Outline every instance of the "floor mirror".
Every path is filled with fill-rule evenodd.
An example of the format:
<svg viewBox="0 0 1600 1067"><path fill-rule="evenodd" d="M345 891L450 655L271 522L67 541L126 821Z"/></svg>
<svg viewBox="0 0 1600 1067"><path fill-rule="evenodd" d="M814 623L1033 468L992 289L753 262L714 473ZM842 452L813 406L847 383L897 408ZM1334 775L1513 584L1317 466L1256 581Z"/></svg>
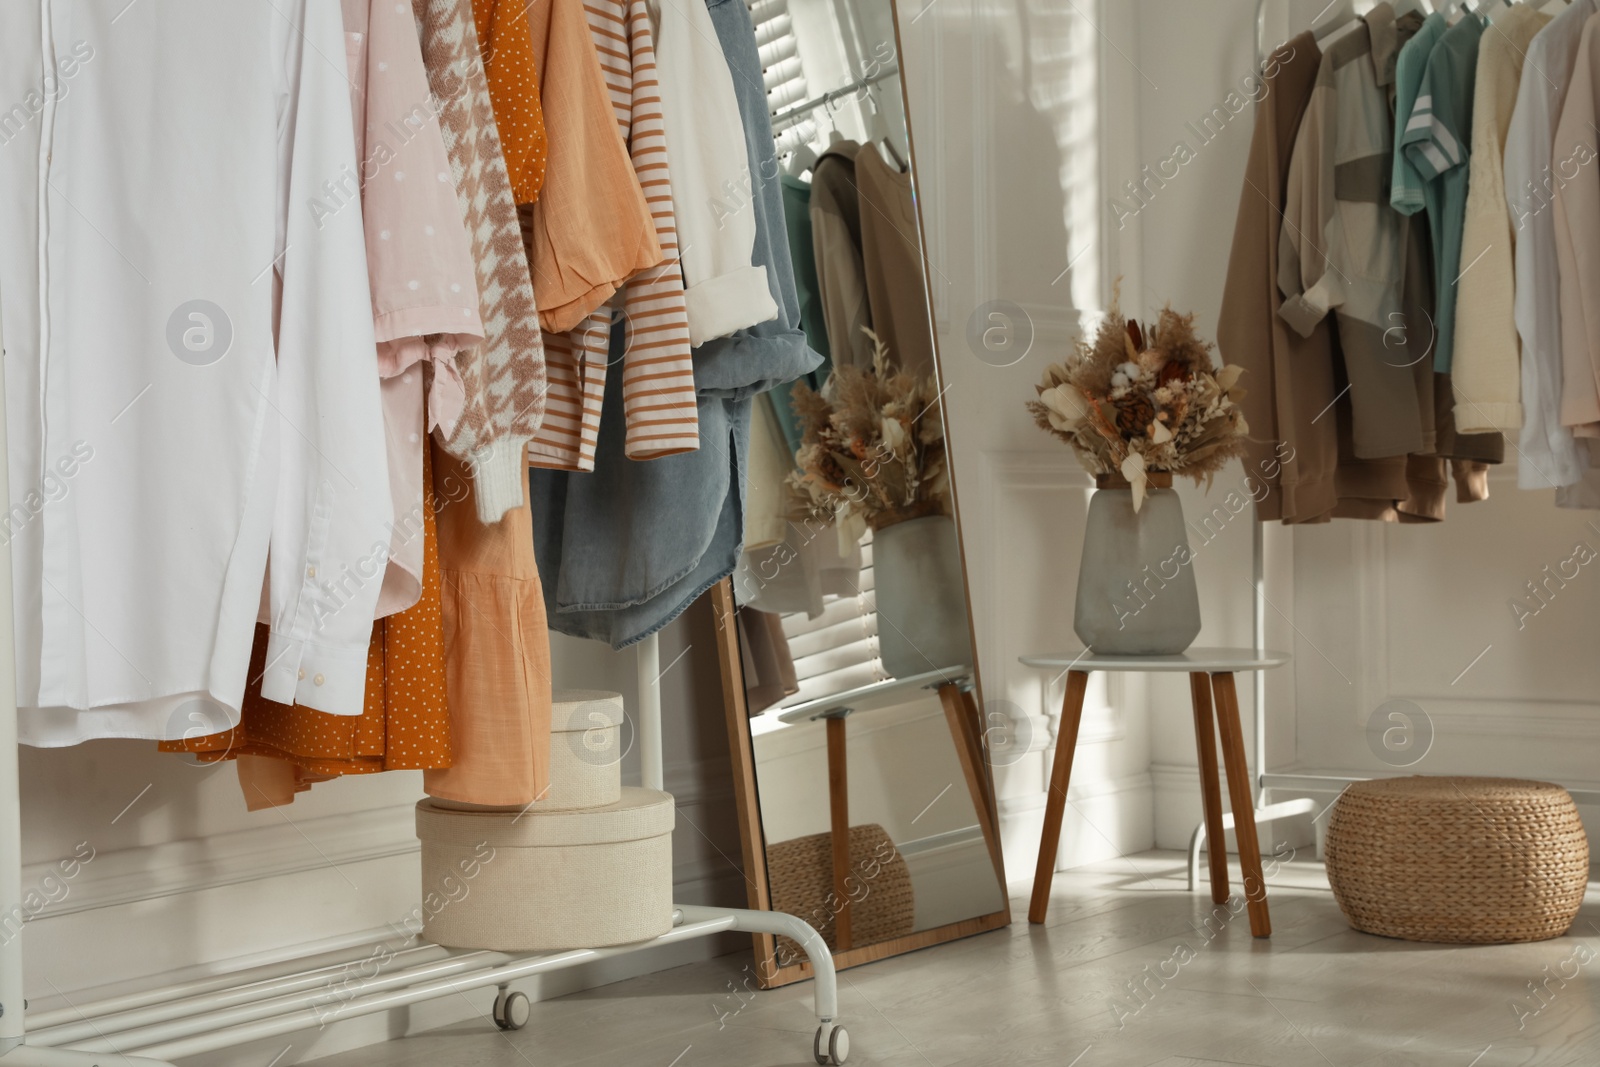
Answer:
<svg viewBox="0 0 1600 1067"><path fill-rule="evenodd" d="M899 63L898 20L893 0L757 0L751 6L763 52L790 246L808 339L827 359L818 373L789 392L759 397L752 417L746 550L735 576L712 590L751 908L794 913L822 933L841 969L1004 926L1009 916L991 771L988 761L959 523L916 188L915 157ZM803 953L784 938L757 934L755 979L765 989L810 976Z"/></svg>

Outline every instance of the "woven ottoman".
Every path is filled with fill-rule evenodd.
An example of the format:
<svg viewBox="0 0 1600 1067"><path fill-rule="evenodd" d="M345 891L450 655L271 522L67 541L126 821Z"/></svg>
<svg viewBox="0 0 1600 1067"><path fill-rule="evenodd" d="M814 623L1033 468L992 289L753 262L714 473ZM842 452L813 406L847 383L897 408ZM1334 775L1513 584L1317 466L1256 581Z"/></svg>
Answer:
<svg viewBox="0 0 1600 1067"><path fill-rule="evenodd" d="M849 838L852 942L857 946L879 943L912 933L915 925L915 897L907 864L884 829L876 823L850 827ZM823 833L772 844L767 847L768 874L773 910L796 915L814 927L831 949L837 950L837 917L839 909L834 886L831 833ZM803 951L787 937L778 938L778 955L781 962L805 959Z"/></svg>
<svg viewBox="0 0 1600 1067"><path fill-rule="evenodd" d="M1497 778L1418 776L1353 783L1336 801L1328 825L1325 847L1326 870L1335 897L1352 927L1368 933L1416 941L1455 943L1504 943L1538 941L1565 934L1583 901L1588 877L1589 848L1576 806L1567 791L1551 783Z"/></svg>

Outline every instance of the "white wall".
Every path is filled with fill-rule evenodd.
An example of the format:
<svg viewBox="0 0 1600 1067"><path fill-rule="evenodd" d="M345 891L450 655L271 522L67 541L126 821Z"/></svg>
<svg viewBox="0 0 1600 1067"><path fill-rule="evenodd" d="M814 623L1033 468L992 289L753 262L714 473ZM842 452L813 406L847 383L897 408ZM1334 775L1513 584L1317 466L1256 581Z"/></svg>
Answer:
<svg viewBox="0 0 1600 1067"><path fill-rule="evenodd" d="M1091 327L1119 284L1122 310L1145 318L1167 304L1197 312L1203 333L1213 334L1250 127L1247 113L1137 213L1113 207L1113 196L1145 166L1168 158L1185 125L1252 73L1251 0L1105 0L1073 4L942 1L901 7L921 190L931 253L936 310L986 705L1023 720L1032 750L998 769L1010 876L1027 877L1036 849L1063 683L1019 666L1020 653L1073 647L1072 604L1090 481L1068 450L1033 427L1022 408L1046 364L1061 360L1081 327ZM1120 676L1092 683L1079 744L1059 862L1061 867L1153 846L1183 845L1199 816L1193 727L1185 678ZM1199 550L1198 574L1204 623L1200 644L1249 644L1251 529L1242 517ZM1275 761L1293 759L1292 683L1286 674L1270 691L1286 728L1273 734ZM1009 325L1033 342L1025 357L970 341L968 334ZM1287 537L1269 545L1269 571L1286 576L1291 558ZM1203 495L1185 486L1185 508L1197 514ZM1212 504L1239 480L1224 474L1213 492ZM1247 683L1240 695L1247 719L1254 701Z"/></svg>

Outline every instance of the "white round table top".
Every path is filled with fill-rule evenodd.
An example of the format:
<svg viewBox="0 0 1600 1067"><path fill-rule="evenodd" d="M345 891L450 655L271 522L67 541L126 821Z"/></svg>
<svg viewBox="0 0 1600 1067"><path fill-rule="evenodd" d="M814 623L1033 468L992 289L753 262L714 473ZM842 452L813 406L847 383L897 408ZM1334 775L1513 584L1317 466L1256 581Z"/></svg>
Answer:
<svg viewBox="0 0 1600 1067"><path fill-rule="evenodd" d="M1175 655L1147 656L1119 654L1101 654L1082 649L1059 653L1025 655L1019 658L1021 663L1028 667L1059 670L1145 672L1244 672L1271 669L1288 663L1292 657L1290 653L1270 650L1259 652L1251 648L1228 647L1194 647Z"/></svg>
<svg viewBox="0 0 1600 1067"><path fill-rule="evenodd" d="M911 692L918 689L935 689L944 684L968 685L972 676L972 669L969 665L933 670L901 679L889 679L799 704L783 711L778 717L780 721L788 724L895 706L912 699Z"/></svg>

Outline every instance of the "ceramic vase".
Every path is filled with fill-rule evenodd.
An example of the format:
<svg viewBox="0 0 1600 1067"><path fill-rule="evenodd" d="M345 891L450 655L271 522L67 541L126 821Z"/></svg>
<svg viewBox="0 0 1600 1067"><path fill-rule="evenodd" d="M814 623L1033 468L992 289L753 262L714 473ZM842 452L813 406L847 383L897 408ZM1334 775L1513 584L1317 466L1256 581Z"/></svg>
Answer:
<svg viewBox="0 0 1600 1067"><path fill-rule="evenodd" d="M966 608L964 576L954 520L938 514L909 519L874 529L872 559L877 616L879 656L886 670L898 679L938 669L969 666L973 660Z"/></svg>
<svg viewBox="0 0 1600 1067"><path fill-rule="evenodd" d="M1151 475L1141 508L1135 512L1131 485L1116 476L1100 476L1089 507L1080 565L1074 621L1075 632L1088 648L1098 653L1128 655L1169 655L1184 652L1197 637L1201 627L1198 597L1180 498L1172 488L1170 475Z"/></svg>

